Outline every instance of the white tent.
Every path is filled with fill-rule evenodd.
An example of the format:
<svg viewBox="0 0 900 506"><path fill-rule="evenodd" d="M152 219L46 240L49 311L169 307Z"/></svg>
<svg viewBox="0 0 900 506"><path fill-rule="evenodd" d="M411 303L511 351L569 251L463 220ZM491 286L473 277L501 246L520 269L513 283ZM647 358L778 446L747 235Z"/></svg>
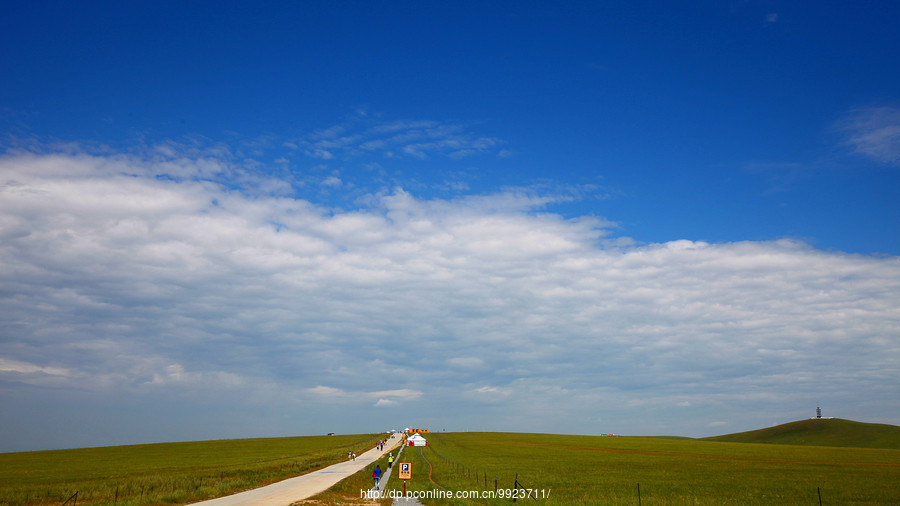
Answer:
<svg viewBox="0 0 900 506"><path fill-rule="evenodd" d="M427 446L427 440L419 434L415 434L407 438L407 446Z"/></svg>

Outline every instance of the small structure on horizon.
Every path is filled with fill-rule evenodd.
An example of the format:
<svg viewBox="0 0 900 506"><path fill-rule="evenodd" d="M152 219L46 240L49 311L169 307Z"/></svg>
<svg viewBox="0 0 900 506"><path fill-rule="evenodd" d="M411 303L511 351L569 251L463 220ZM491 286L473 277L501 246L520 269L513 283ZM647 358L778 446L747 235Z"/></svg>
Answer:
<svg viewBox="0 0 900 506"><path fill-rule="evenodd" d="M816 413L816 417L810 419L817 419L815 420L826 419L833 419L833 417L824 417L822 416L822 412L820 407L817 403Z"/></svg>

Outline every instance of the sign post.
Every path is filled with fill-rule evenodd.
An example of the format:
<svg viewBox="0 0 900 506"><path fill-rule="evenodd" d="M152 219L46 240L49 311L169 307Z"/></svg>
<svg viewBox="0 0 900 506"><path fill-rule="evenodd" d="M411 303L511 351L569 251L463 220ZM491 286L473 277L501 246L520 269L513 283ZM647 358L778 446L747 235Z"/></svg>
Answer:
<svg viewBox="0 0 900 506"><path fill-rule="evenodd" d="M398 478L403 480L403 493L406 497L406 480L411 479L411 463L407 462L399 462L399 471Z"/></svg>

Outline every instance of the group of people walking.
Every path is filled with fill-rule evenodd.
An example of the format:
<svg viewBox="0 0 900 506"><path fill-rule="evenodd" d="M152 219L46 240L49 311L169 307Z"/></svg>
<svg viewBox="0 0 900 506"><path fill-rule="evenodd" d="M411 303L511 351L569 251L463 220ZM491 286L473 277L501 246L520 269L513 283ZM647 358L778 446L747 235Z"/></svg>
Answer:
<svg viewBox="0 0 900 506"><path fill-rule="evenodd" d="M382 471L380 465L376 465L376 467L373 473L374 485L376 489L379 485L380 479L382 476ZM388 463L388 469L392 468L394 457L392 452L389 452Z"/></svg>
<svg viewBox="0 0 900 506"><path fill-rule="evenodd" d="M382 476L382 469L377 464L372 476L373 476L374 481L376 489L379 483ZM375 448L379 451L383 451L384 447L388 440L382 440L377 443ZM388 469L392 468L394 460L393 452L389 452L388 461ZM352 451L348 451L348 460L356 461L356 453Z"/></svg>

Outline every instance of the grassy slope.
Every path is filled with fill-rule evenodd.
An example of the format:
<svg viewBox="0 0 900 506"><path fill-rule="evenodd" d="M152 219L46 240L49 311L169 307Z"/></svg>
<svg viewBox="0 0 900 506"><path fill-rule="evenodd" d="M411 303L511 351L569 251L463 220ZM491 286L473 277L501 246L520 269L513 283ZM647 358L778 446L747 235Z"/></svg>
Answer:
<svg viewBox="0 0 900 506"><path fill-rule="evenodd" d="M840 419L812 419L796 421L764 429L713 437L701 438L704 441L806 445L844 447L900 449L900 426L866 423Z"/></svg>

